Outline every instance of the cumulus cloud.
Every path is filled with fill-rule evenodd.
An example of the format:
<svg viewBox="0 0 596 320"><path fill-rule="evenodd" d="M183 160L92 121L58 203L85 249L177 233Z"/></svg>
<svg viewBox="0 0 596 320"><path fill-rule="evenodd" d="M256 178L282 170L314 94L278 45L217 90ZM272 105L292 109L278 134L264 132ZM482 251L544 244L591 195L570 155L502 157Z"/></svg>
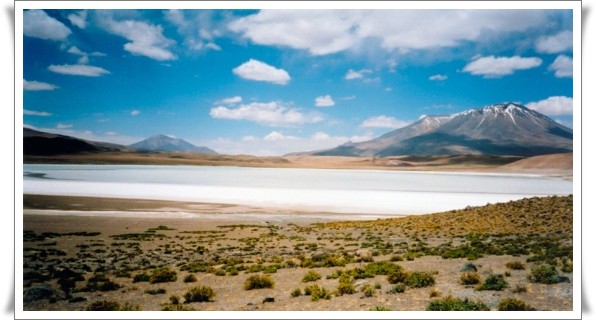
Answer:
<svg viewBox="0 0 596 320"><path fill-rule="evenodd" d="M294 136L286 135L282 133L277 131L273 131L267 135L262 139L265 141L272 142L276 142L292 140L296 140L300 139Z"/></svg>
<svg viewBox="0 0 596 320"><path fill-rule="evenodd" d="M132 110L130 114L132 116L136 116L140 115L141 111L139 110Z"/></svg>
<svg viewBox="0 0 596 320"><path fill-rule="evenodd" d="M535 48L537 52L546 53L557 53L561 52L570 51L573 47L573 35L571 31L563 31L555 35L546 37L540 37L536 42Z"/></svg>
<svg viewBox="0 0 596 320"><path fill-rule="evenodd" d="M486 78L496 78L508 75L510 75L519 70L525 70L537 67L541 65L543 61L539 58L533 57L522 57L518 56L508 57L496 57L491 55L491 56L477 58L465 66L463 70L473 75L480 75Z"/></svg>
<svg viewBox="0 0 596 320"><path fill-rule="evenodd" d="M69 14L67 17L70 22L74 25L81 29L85 29L87 24L87 12L86 10L82 10L75 13Z"/></svg>
<svg viewBox="0 0 596 320"><path fill-rule="evenodd" d="M372 39L388 51L405 51L415 49L429 49L455 46L466 41L478 41L484 33L497 34L502 32L523 31L533 27L543 26L548 20L548 11L540 10L281 10L261 10L257 13L237 19L229 24L229 29L258 44L282 46L306 50L313 55L324 55L362 47L364 42Z"/></svg>
<svg viewBox="0 0 596 320"><path fill-rule="evenodd" d="M448 77L445 75L440 74L436 74L429 77L429 80L434 81L443 81L447 79Z"/></svg>
<svg viewBox="0 0 596 320"><path fill-rule="evenodd" d="M61 41L65 40L71 34L71 30L61 22L51 17L43 10L28 10L23 13L23 33L27 36L48 40Z"/></svg>
<svg viewBox="0 0 596 320"><path fill-rule="evenodd" d="M257 138L254 136L248 135L250 136L243 136L241 140L246 142L250 142L257 141Z"/></svg>
<svg viewBox="0 0 596 320"><path fill-rule="evenodd" d="M242 102L242 97L238 96L234 96L234 97L225 98L220 101L221 104L233 104Z"/></svg>
<svg viewBox="0 0 596 320"><path fill-rule="evenodd" d="M330 95L326 95L324 96L320 96L315 99L315 106L320 107L330 107L335 105L335 101L333 99Z"/></svg>
<svg viewBox="0 0 596 320"><path fill-rule="evenodd" d="M248 80L261 81L268 82L281 85L286 85L291 79L289 75L285 70L276 68L265 63L254 59L250 59L250 60L233 69L233 73L243 78Z"/></svg>
<svg viewBox="0 0 596 320"><path fill-rule="evenodd" d="M362 122L359 126L363 128L384 128L395 129L407 126L409 122L397 119L389 116L382 115L380 116L372 117L367 119Z"/></svg>
<svg viewBox="0 0 596 320"><path fill-rule="evenodd" d="M52 116L52 113L47 112L43 111L37 111L24 109L23 112L24 115L36 116L47 117Z"/></svg>
<svg viewBox="0 0 596 320"><path fill-rule="evenodd" d="M176 26L178 33L182 36L184 45L189 49L193 51L198 51L208 49L219 51L222 48L213 41L223 34L221 24L227 23L227 16L216 17L221 13L219 11L201 10L186 10L172 9L165 11L164 15L165 19Z"/></svg>
<svg viewBox="0 0 596 320"><path fill-rule="evenodd" d="M317 141L325 141L330 139L331 137L330 135L324 132L315 132L311 137L312 140Z"/></svg>
<svg viewBox="0 0 596 320"><path fill-rule="evenodd" d="M357 71L355 70L350 69L346 74L344 78L344 79L349 80L360 79L364 78L366 74L371 74L372 72L372 70L368 69L362 69Z"/></svg>
<svg viewBox="0 0 596 320"><path fill-rule="evenodd" d="M555 60L549 67L548 69L555 72L555 76L559 78L569 77L569 78L573 77L573 58L563 55L559 55Z"/></svg>
<svg viewBox="0 0 596 320"><path fill-rule="evenodd" d="M312 123L322 121L322 117L315 115L308 115L301 112L300 110L282 102L273 101L271 102L254 102L247 104L242 104L234 108L226 106L218 106L211 109L209 114L214 118L218 119L239 120L243 120L252 121L261 124L271 126L293 126L308 123Z"/></svg>
<svg viewBox="0 0 596 320"><path fill-rule="evenodd" d="M552 96L546 99L534 102L530 102L525 105L530 109L532 109L549 116L560 115L573 115L573 98L569 97L561 96Z"/></svg>
<svg viewBox="0 0 596 320"><path fill-rule="evenodd" d="M110 74L110 72L100 67L93 66L81 64L74 65L50 65L47 69L53 72L66 75L82 76L93 77L98 77L105 74Z"/></svg>
<svg viewBox="0 0 596 320"><path fill-rule="evenodd" d="M161 25L154 25L142 21L128 20L118 21L108 14L101 15L100 25L108 31L114 34L121 36L130 41L124 45L124 49L134 55L144 56L159 61L175 60L178 57L167 48L176 42L168 38L163 35L163 29Z"/></svg>
<svg viewBox="0 0 596 320"><path fill-rule="evenodd" d="M28 81L24 79L23 80L23 89L26 91L51 91L56 89L59 87L52 84L36 81Z"/></svg>

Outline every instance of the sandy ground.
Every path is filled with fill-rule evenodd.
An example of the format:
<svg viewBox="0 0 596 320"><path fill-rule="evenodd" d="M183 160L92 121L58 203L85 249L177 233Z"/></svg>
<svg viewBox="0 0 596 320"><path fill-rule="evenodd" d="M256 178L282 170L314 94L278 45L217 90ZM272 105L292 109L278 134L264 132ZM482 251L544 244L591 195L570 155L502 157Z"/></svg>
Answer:
<svg viewBox="0 0 596 320"><path fill-rule="evenodd" d="M397 255L404 256L422 241L429 244L458 243L466 240L457 237L449 239L443 232L433 232L436 236L405 234L401 229L353 226L333 227L317 223L341 218L324 213L318 216L294 211L283 219L277 219L284 212L268 209L211 204L175 203L161 201L25 196L23 228L26 233L24 248L25 296L31 297L30 291L43 285L51 285L53 298L29 299L24 305L24 310L84 310L94 302L108 300L131 304L145 310L161 310L173 295L179 296L181 301L188 290L197 285L210 286L216 294L212 301L185 303L180 305L197 310L368 310L377 306L395 310L424 310L428 302L450 296L482 301L494 311L502 299L511 297L524 301L537 310L572 310L573 273L565 274L571 281L547 285L528 281L528 269L537 263L525 261L530 255L488 255L472 261L477 267L481 280L492 274L506 274L509 286L501 291L477 291L474 287L460 284L461 268L468 260L464 258L444 259L439 256L424 256L395 262L409 272L427 272L434 275L435 285L419 288L409 288L403 293L388 293L393 286L384 275L363 279L353 279L352 283L356 289L355 294L334 295L328 300L311 301L311 296L291 297L291 291L316 284L334 292L339 280L326 278L335 271L362 268L372 261L388 261ZM64 268L81 271L85 280L77 282L70 297L66 297L55 278L41 281L39 277L53 274ZM178 280L164 283L132 282L135 275L165 267L176 271ZM345 266L327 267L310 267L300 264L322 255L353 257ZM121 287L112 291L82 291L89 279L99 274L106 276ZM243 286L246 279L254 274L269 275L276 284L270 289L245 290ZM192 272L184 269L184 264L209 262L212 270L194 273L197 282L184 282L183 278ZM234 268L257 266L279 266L273 273L240 271L237 275L222 271L233 264ZM323 276L314 282L303 283L302 278L311 269ZM510 270L504 265L511 260L523 262L525 270ZM377 287L370 298L359 291L367 285ZM131 234L148 236L142 240L123 237ZM164 294L148 294L151 289L165 289ZM518 285L525 288L526 292L513 292ZM267 297L273 298L274 302L263 302ZM95 231L100 234L76 234ZM164 217L169 211L176 214ZM149 218L147 212L156 213ZM184 212L191 216L179 216Z"/></svg>

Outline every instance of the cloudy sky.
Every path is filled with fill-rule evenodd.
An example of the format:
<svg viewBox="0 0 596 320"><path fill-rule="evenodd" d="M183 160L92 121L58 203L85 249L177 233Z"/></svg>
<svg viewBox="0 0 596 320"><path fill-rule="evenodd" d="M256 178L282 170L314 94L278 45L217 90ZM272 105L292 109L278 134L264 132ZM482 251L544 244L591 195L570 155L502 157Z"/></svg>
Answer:
<svg viewBox="0 0 596 320"><path fill-rule="evenodd" d="M129 144L159 133L182 138L197 145L209 147L221 153L273 155L332 147L350 141L365 141L414 122L424 115L451 114L491 104L509 101L525 104L568 126L572 127L573 75L572 10L198 10L34 10L23 11L23 124L28 127L100 141Z"/></svg>

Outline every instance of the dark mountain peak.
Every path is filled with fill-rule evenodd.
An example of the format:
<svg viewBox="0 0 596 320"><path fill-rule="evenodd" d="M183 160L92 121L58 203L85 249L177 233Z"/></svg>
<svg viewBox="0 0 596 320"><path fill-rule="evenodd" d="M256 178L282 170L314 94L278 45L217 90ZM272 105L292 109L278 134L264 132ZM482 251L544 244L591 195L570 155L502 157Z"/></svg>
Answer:
<svg viewBox="0 0 596 320"><path fill-rule="evenodd" d="M216 154L216 152L206 147L198 147L180 138L173 138L169 136L162 134L156 134L146 139L130 145L130 147L140 151L146 151L157 152L166 151L193 152L207 154Z"/></svg>

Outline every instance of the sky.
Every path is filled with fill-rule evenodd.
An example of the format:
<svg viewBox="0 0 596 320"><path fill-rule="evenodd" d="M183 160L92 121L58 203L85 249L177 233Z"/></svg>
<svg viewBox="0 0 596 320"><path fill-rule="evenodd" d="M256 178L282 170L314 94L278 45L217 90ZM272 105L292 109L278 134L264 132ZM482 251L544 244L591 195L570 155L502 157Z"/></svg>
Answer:
<svg viewBox="0 0 596 320"><path fill-rule="evenodd" d="M572 128L573 116L573 10L296 10L105 10L49 10L33 9L23 11L23 123L25 127L87 139L128 145L156 134L165 134L228 154L280 155L291 152L326 149L348 142L366 141L414 122L426 115L444 115L503 102L517 102L543 113L562 124Z"/></svg>

